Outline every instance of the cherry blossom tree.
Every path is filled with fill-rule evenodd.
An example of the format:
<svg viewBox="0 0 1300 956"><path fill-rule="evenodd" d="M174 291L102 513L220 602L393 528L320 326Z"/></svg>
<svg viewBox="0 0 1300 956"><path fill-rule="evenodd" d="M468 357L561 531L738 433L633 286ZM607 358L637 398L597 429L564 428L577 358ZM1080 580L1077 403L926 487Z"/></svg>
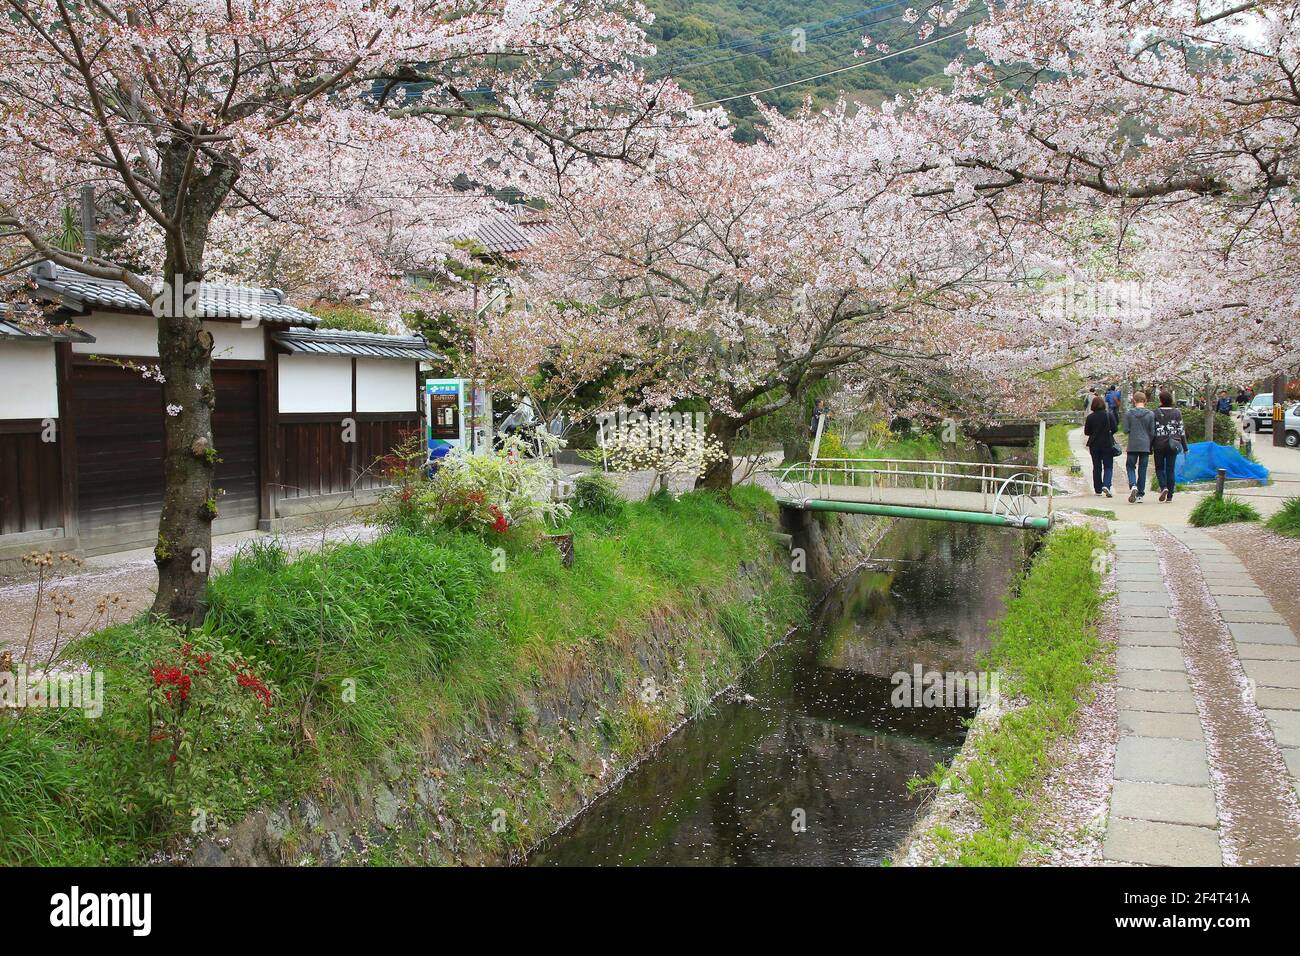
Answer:
<svg viewBox="0 0 1300 956"><path fill-rule="evenodd" d="M586 302L621 329L624 348L654 364L655 374L642 391L646 404L663 408L688 398L706 401L710 414L709 431L729 453L738 429L801 398L812 383L833 376L846 383L932 380L960 368L962 377L1002 367L1026 340L1017 330L1033 313L999 314L994 295L1013 292L1020 258L1016 236L993 220L930 210L913 195L933 179L929 172L909 173L899 157L913 161L916 145L902 120L889 115L841 110L830 116L785 118L767 113L764 142L742 147L721 129L701 124L662 147L651 166L600 170L570 177L566 194L551 197L566 226L546 247L532 294L535 310L544 311L558 303ZM730 487L730 457L713 464L700 482L705 487Z"/></svg>
<svg viewBox="0 0 1300 956"><path fill-rule="evenodd" d="M1250 378L1300 362L1293 322L1297 273L1295 168L1300 131L1300 4L1278 0L1187 0L1006 0L968 31L969 44L981 54L978 62L956 62L949 68L953 90L921 92L901 106L938 153L918 166L950 180L929 197L953 209L982 205L1004 219L1031 223L1054 241L1097 228L1112 241L1105 269L1142 283L1144 306L1137 318L1097 325L1093 341L1078 346L1107 356L1116 371Z"/></svg>
<svg viewBox="0 0 1300 956"><path fill-rule="evenodd" d="M214 265L256 275L270 246L315 251L298 257L314 275L390 274L401 267L388 256L417 236L420 255L432 254L449 213L460 214L451 184L459 174L486 185L519 184L526 189L589 159L635 160L653 152L660 118L687 103L669 84L646 85L631 59L650 50L634 20L645 12L631 0L456 0L427 4L365 0L6 0L0 27L0 134L6 159L0 170L0 267L12 275L40 257L92 276L123 281L149 303L157 300L156 283L128 267L134 261L155 261L164 289L202 281ZM166 419L165 495L159 530L157 614L184 623L201 616L211 538L211 492L212 342L198 315L166 314L157 334L165 404L177 412ZM68 252L50 242L64 210L82 186L94 186L103 209L121 216L129 240L91 256Z"/></svg>

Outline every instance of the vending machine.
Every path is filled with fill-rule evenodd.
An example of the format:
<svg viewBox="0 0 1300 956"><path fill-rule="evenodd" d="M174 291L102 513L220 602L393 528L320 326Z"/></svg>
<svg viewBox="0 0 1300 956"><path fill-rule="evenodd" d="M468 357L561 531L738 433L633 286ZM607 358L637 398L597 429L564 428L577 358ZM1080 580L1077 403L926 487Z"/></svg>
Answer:
<svg viewBox="0 0 1300 956"><path fill-rule="evenodd" d="M465 379L430 379L425 384L425 418L430 460L435 462L454 448L466 448L472 453L490 452L492 444L492 416L491 395L481 386L475 386Z"/></svg>

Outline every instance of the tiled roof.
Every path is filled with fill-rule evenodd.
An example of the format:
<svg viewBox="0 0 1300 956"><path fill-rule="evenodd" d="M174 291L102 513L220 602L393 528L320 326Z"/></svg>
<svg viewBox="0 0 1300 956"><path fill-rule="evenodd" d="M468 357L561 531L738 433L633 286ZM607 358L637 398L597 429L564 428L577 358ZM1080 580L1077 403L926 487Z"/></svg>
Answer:
<svg viewBox="0 0 1300 956"><path fill-rule="evenodd" d="M87 333L70 325L62 324L53 324L38 310L16 308L0 302L0 339L16 339L30 341L52 340L57 341L94 342L94 337Z"/></svg>
<svg viewBox="0 0 1300 956"><path fill-rule="evenodd" d="M249 320L253 319L277 325L314 327L319 321L316 316L284 303L284 294L278 290L204 282L201 288L199 302L204 318ZM32 267L30 274L38 289L70 306L77 306L87 309L106 309L133 312L151 312L150 306L123 282L90 277L46 261Z"/></svg>
<svg viewBox="0 0 1300 956"><path fill-rule="evenodd" d="M513 214L497 214L485 219L474 229L455 238L473 241L488 253L496 254L520 252L533 246L558 229L555 225L536 219L527 218L535 211L527 210Z"/></svg>
<svg viewBox="0 0 1300 956"><path fill-rule="evenodd" d="M376 358L415 360L437 360L443 358L429 347L427 340L421 335L405 336L337 330L302 330L294 329L277 332L272 335L272 340L291 354L339 355Z"/></svg>

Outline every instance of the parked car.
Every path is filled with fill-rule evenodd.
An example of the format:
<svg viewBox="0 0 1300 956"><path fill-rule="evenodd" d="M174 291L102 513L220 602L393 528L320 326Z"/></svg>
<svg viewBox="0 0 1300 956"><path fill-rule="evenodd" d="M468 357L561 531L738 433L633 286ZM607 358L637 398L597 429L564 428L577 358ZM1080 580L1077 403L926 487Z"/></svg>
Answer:
<svg viewBox="0 0 1300 956"><path fill-rule="evenodd" d="M1286 447L1295 448L1300 447L1300 404L1296 404L1287 410L1284 421L1285 435L1284 439Z"/></svg>
<svg viewBox="0 0 1300 956"><path fill-rule="evenodd" d="M1271 392L1257 394L1250 403L1242 408L1238 414L1243 427L1248 431L1261 432L1272 432L1272 419L1273 397Z"/></svg>

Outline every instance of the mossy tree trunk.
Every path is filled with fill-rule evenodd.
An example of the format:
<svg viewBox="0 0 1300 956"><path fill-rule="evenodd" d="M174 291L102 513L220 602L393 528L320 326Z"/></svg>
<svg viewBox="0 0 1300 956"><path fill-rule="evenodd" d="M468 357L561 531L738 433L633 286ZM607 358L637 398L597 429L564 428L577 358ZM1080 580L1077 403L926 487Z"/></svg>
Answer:
<svg viewBox="0 0 1300 956"><path fill-rule="evenodd" d="M188 141L177 139L164 150L160 194L164 208L175 211L175 228L167 234L161 298L154 306L158 321L158 345L165 411L164 497L154 558L160 575L152 613L182 626L201 624L206 608L206 588L211 565L212 525L218 510L218 492L213 482L216 457L211 421L216 404L212 373L212 335L203 328L202 311L198 306L198 289L204 275L203 263L211 222L238 176L235 166L215 160L204 172L197 169L195 150Z"/></svg>

